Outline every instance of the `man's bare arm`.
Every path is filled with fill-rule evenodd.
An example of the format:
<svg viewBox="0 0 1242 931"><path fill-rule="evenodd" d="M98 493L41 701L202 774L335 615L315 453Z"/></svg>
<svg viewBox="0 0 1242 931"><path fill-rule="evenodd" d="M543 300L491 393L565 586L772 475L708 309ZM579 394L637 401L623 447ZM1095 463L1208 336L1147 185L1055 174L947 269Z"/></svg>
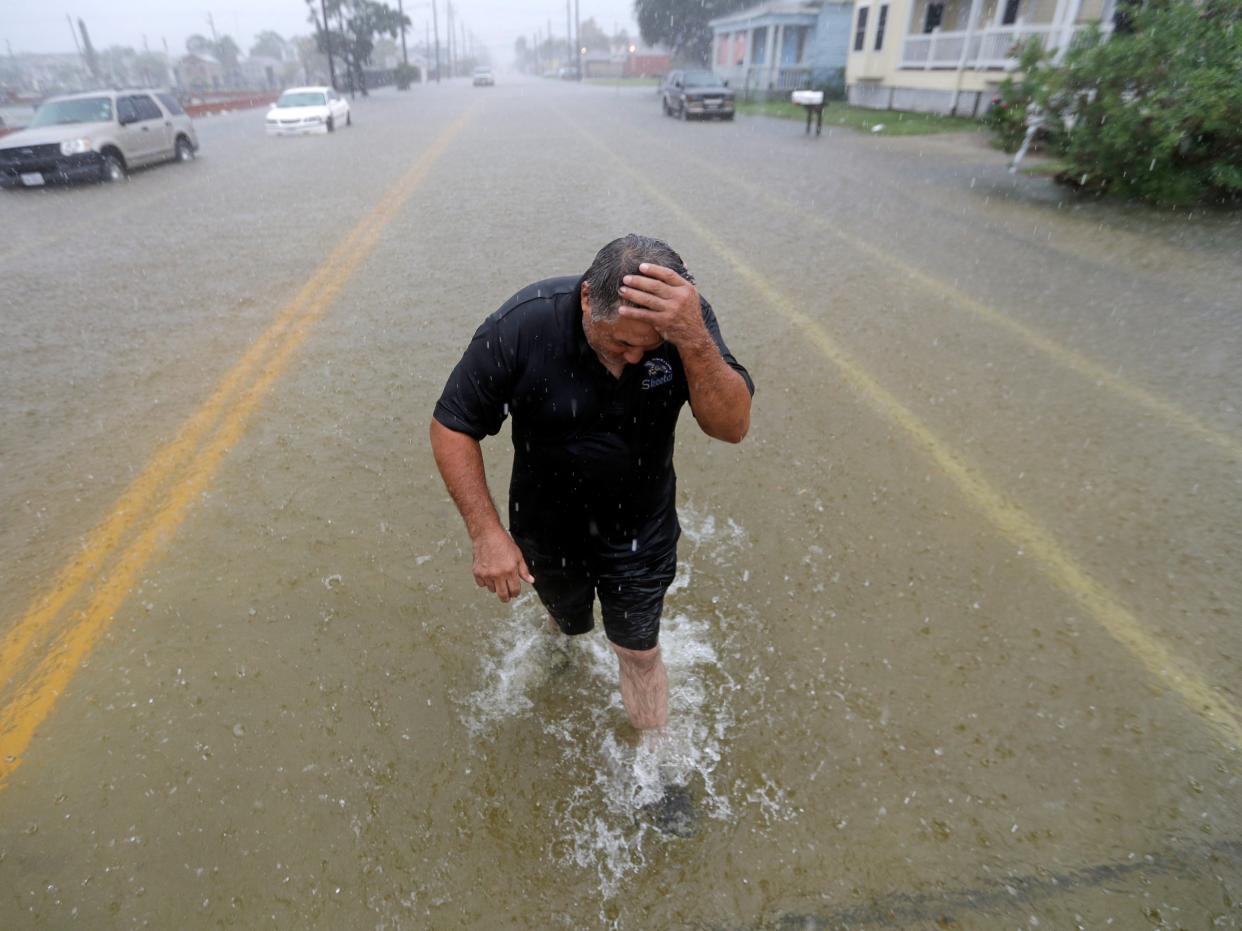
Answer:
<svg viewBox="0 0 1242 931"><path fill-rule="evenodd" d="M626 276L620 291L623 303L619 310L621 315L648 322L665 339L676 347L686 370L692 412L703 431L714 438L734 443L740 442L749 430L751 396L745 380L725 362L703 320L699 295L694 285L670 269L645 262L640 267L640 274Z"/></svg>
<svg viewBox="0 0 1242 931"><path fill-rule="evenodd" d="M533 584L533 578L519 549L503 526L488 488L480 443L471 436L452 430L433 418L430 428L430 440L437 465L447 488L465 522L473 547L473 573L477 584L495 593L503 603L520 594L522 581Z"/></svg>
<svg viewBox="0 0 1242 931"><path fill-rule="evenodd" d="M725 362L709 333L704 329L703 340L690 345L677 345L684 366L689 388L691 410L701 429L710 437L733 443L741 442L749 431L751 395L744 379Z"/></svg>

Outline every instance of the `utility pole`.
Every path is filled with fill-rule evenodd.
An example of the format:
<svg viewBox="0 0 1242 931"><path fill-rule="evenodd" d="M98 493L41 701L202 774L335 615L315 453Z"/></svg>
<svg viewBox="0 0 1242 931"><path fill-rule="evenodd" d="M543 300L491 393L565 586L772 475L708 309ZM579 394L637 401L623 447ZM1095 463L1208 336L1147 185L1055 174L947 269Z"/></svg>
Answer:
<svg viewBox="0 0 1242 931"><path fill-rule="evenodd" d="M453 8L451 0L446 0L447 14L446 34L447 56L448 59L447 66L451 78L455 75L454 41Z"/></svg>
<svg viewBox="0 0 1242 931"><path fill-rule="evenodd" d="M436 0L432 0L433 20L433 26L435 38L435 61L436 81L438 85L441 79L440 46L438 28L437 4Z"/></svg>
<svg viewBox="0 0 1242 931"><path fill-rule="evenodd" d="M324 42L327 52L330 74L330 83L332 88L336 90L336 81L331 36L329 29L329 22L326 7L326 0L321 0L321 9L323 17Z"/></svg>
<svg viewBox="0 0 1242 931"><path fill-rule="evenodd" d="M576 58L572 44L573 38L571 24L571 0L566 0L566 16L567 44L566 49L567 53L566 64L567 65Z"/></svg>
<svg viewBox="0 0 1242 931"><path fill-rule="evenodd" d="M76 50L79 55L82 55L82 48L78 38L77 30L74 26L71 18L67 12L66 17L67 21L70 26Z"/></svg>
<svg viewBox="0 0 1242 931"><path fill-rule="evenodd" d="M212 13L208 11L207 16L207 20L210 26L213 40L213 44L218 44L218 37Z"/></svg>
<svg viewBox="0 0 1242 931"><path fill-rule="evenodd" d="M584 51L581 45L580 22L579 18L580 12L580 0L574 0L575 52L578 69L577 78L580 82L583 78L583 55Z"/></svg>
<svg viewBox="0 0 1242 931"><path fill-rule="evenodd" d="M406 44L405 17L403 7L403 0L398 0L399 13L401 29L401 36L403 59L404 66L408 68L408 54Z"/></svg>

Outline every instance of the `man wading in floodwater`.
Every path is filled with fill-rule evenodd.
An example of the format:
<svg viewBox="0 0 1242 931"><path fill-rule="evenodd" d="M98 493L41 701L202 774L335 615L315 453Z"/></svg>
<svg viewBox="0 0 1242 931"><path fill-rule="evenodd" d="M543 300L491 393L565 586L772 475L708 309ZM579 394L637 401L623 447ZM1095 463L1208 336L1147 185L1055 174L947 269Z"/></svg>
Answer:
<svg viewBox="0 0 1242 931"><path fill-rule="evenodd" d="M710 436L737 444L748 432L753 382L724 344L711 306L700 297L680 257L662 241L630 234L603 247L584 276L553 278L532 284L515 294L481 324L435 406L430 438L438 467L472 537L474 580L508 602L529 582L564 635L584 634L593 628L593 601L598 594L605 632L619 660L621 697L633 726L642 731L663 727L667 719L667 678L657 641L664 595L674 577L679 526L675 508L674 432L681 406L688 400L699 427ZM511 414L514 457L509 500L509 533L501 523L487 486L479 441L498 432L506 416Z"/></svg>

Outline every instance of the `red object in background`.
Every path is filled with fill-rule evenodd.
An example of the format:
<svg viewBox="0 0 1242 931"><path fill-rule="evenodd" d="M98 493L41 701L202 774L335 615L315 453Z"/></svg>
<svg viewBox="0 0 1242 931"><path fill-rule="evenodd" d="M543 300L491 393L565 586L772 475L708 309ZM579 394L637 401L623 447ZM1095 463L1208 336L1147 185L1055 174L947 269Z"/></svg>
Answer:
<svg viewBox="0 0 1242 931"><path fill-rule="evenodd" d="M631 55L626 58L622 73L622 77L661 76L667 73L670 67L670 57L666 54L652 54L648 55Z"/></svg>

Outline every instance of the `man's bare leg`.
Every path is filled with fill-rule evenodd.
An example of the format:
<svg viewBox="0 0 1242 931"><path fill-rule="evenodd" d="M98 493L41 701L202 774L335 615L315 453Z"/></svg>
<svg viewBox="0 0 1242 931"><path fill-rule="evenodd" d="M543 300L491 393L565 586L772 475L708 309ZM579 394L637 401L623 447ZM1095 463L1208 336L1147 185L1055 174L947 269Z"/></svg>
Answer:
<svg viewBox="0 0 1242 931"><path fill-rule="evenodd" d="M658 646L650 650L638 651L629 649L610 643L619 660L620 686L624 706L634 727L642 732L665 727L668 715L668 690L667 675Z"/></svg>

